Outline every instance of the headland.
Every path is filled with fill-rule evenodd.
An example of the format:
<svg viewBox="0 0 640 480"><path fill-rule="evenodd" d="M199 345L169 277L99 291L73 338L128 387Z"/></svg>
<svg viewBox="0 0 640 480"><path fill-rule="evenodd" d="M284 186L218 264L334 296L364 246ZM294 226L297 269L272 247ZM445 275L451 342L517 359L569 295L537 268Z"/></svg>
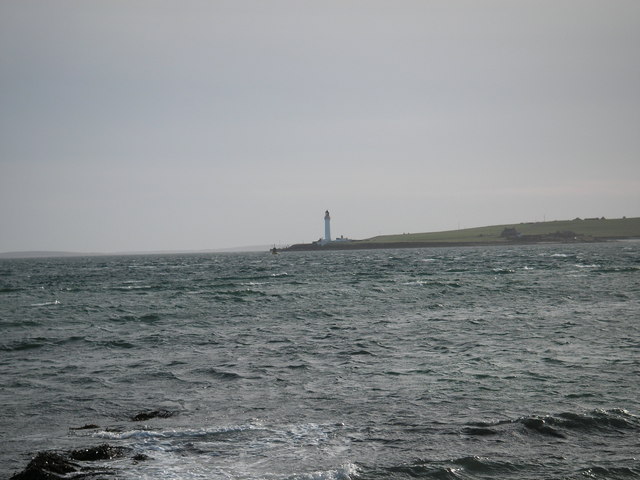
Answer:
<svg viewBox="0 0 640 480"><path fill-rule="evenodd" d="M278 251L311 251L406 248L501 245L521 245L545 243L585 243L632 239L640 239L640 217L615 219L608 219L601 217L569 220L519 223L489 226L437 232L384 235L361 240L335 241L323 243L295 244Z"/></svg>

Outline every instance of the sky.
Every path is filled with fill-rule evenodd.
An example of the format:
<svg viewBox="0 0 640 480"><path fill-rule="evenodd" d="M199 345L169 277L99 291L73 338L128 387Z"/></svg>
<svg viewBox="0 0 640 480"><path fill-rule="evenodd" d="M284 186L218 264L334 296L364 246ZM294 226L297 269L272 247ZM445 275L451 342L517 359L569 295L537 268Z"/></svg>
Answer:
<svg viewBox="0 0 640 480"><path fill-rule="evenodd" d="M311 242L324 235L324 210L332 212L332 234L356 239L394 233L438 231L487 225L603 216L613 218L640 216L640 2L634 0L177 0L1 0L0 5L0 252L34 250L101 252L191 250Z"/></svg>

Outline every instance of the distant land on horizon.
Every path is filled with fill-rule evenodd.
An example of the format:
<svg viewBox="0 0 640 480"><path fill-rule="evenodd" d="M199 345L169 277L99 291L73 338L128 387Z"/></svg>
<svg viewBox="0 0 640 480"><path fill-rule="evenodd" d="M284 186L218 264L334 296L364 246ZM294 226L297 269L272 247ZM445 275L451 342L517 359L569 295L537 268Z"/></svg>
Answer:
<svg viewBox="0 0 640 480"><path fill-rule="evenodd" d="M438 232L418 233L407 233L391 235L383 235L361 240L335 241L322 245L318 243L292 245L280 251L338 250L390 248L410 248L456 246L509 245L547 243L583 243L630 239L640 239L640 217L612 219L602 217L568 220L559 220L539 222L527 222L470 228Z"/></svg>
<svg viewBox="0 0 640 480"><path fill-rule="evenodd" d="M606 219L602 217L568 220L560 220L537 222L527 222L460 229L439 232L409 233L376 236L366 239L343 241L335 241L325 245L320 245L316 243L296 244L276 250L281 251L302 251L345 250L391 248L410 248L456 246L507 245L549 243L583 243L630 239L640 239L640 217L613 219ZM0 259L99 256L193 254L249 252L267 252L271 247L267 245L241 247L218 249L117 252L76 252L54 251L21 251L0 253Z"/></svg>
<svg viewBox="0 0 640 480"><path fill-rule="evenodd" d="M78 252L56 251L24 251L0 252L0 259L46 258L65 257L76 257L119 256L152 255L167 255L219 253L254 252L263 252L269 250L270 246L266 245L252 246L219 249L185 250L140 251L120 252Z"/></svg>

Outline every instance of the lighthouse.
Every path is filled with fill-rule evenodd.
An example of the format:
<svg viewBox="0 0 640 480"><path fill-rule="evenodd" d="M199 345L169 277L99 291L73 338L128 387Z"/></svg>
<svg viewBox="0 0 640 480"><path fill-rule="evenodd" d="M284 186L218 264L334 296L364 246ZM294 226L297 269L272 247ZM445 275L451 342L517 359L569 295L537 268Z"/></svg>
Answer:
<svg viewBox="0 0 640 480"><path fill-rule="evenodd" d="M324 241L321 243L325 244L331 242L330 223L330 215L328 210L325 211L324 222L325 228Z"/></svg>

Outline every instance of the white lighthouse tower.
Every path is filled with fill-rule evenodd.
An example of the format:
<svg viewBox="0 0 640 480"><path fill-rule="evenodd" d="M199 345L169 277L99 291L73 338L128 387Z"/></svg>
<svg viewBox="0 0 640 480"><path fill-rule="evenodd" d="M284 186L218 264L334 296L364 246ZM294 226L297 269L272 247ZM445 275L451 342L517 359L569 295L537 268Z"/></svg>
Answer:
<svg viewBox="0 0 640 480"><path fill-rule="evenodd" d="M325 231L323 243L324 244L331 242L330 223L330 215L328 210L326 210L325 213L324 219Z"/></svg>

